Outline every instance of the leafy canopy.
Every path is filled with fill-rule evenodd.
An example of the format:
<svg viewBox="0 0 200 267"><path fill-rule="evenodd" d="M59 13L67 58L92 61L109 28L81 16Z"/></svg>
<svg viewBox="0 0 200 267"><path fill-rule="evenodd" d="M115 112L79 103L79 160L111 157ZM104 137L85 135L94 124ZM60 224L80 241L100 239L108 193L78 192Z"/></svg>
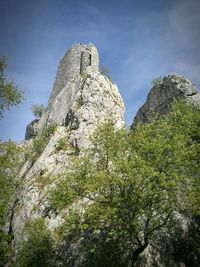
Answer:
<svg viewBox="0 0 200 267"><path fill-rule="evenodd" d="M0 118L4 117L3 116L3 112L6 110L9 110L11 106L15 106L21 103L23 99L23 95L22 91L11 81L9 83L6 79L5 68L6 70L6 58L4 57L0 57Z"/></svg>
<svg viewBox="0 0 200 267"><path fill-rule="evenodd" d="M16 262L13 266L20 267L39 267L50 266L51 258L53 250L53 240L51 236L50 232L46 227L43 219L41 218L40 218L26 225L26 229L25 229L27 236L27 240L23 242L22 247L20 251Z"/></svg>
<svg viewBox="0 0 200 267"><path fill-rule="evenodd" d="M33 113L36 118L41 118L41 117L45 110L45 106L42 104L34 104L36 105L32 105L31 108L31 109Z"/></svg>
<svg viewBox="0 0 200 267"><path fill-rule="evenodd" d="M1 165L0 172L0 266L4 266L8 258L9 246L10 241L12 237L10 228L8 233L3 232L3 227L5 224L11 208L11 204L15 201L15 194L17 194L17 190L19 187L19 182L16 178L18 173L24 162L23 159L23 153L22 148L18 147L13 141L7 141L9 142L0 143L0 167Z"/></svg>
<svg viewBox="0 0 200 267"><path fill-rule="evenodd" d="M76 201L84 206L84 214L76 213L80 220L76 219L72 225L76 224L76 238L82 240L80 249L85 259L83 266L101 266L102 260L106 266L133 266L138 257L149 244L153 244L163 230L174 217L175 212L200 214L198 193L200 188L199 174L200 130L200 111L184 102L175 102L172 106L172 110L170 114L157 120L153 119L150 123L138 125L131 132L124 129L116 130L113 121L109 121L98 128L92 138L92 148L85 152L84 156L76 160L67 171L66 176L58 182L56 188L52 190L50 197L53 205L58 209L67 207ZM67 233L69 234L71 228L68 224ZM79 228L79 236L77 234Z"/></svg>

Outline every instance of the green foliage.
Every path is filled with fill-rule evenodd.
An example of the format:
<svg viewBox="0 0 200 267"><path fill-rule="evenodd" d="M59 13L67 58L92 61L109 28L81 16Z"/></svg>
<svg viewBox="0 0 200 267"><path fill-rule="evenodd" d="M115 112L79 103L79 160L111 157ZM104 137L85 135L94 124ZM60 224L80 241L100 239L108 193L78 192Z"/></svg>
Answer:
<svg viewBox="0 0 200 267"><path fill-rule="evenodd" d="M102 75L106 76L112 83L111 75L110 77L110 72L109 68L105 65L103 65L101 71L100 71Z"/></svg>
<svg viewBox="0 0 200 267"><path fill-rule="evenodd" d="M26 160L30 160L31 166L42 152L48 141L51 135L55 130L56 125L50 125L42 131L42 132L38 137L34 139L32 144L28 147L29 146L17 146L14 142L10 141L4 143L0 143L0 199L0 248L0 266L4 266L8 259L10 250L10 242L12 238L12 234L10 231L7 235L2 229L5 224L7 217L11 211L13 204L17 199L17 195L23 181L16 177ZM39 183L40 187L44 187L50 177L42 176Z"/></svg>
<svg viewBox="0 0 200 267"><path fill-rule="evenodd" d="M73 239L78 240L81 230L81 216L80 211L78 211L74 209L69 209L69 213L64 224L63 224L57 228L56 229L54 234L55 234L56 237L57 235L58 243L63 240L63 236L67 236L69 242L71 242Z"/></svg>
<svg viewBox="0 0 200 267"><path fill-rule="evenodd" d="M82 78L86 78L87 74L87 72L85 71L81 71L80 75Z"/></svg>
<svg viewBox="0 0 200 267"><path fill-rule="evenodd" d="M33 113L36 118L41 118L41 117L43 114L45 110L45 106L42 104L34 104L36 105L32 105L31 108L31 109Z"/></svg>
<svg viewBox="0 0 200 267"><path fill-rule="evenodd" d="M53 240L51 236L50 232L46 227L43 219L40 218L29 224L26 227L27 240L24 241L22 245L22 249L20 251L16 261L15 266L24 267L41 267L50 266L51 259L53 251Z"/></svg>
<svg viewBox="0 0 200 267"><path fill-rule="evenodd" d="M33 139L33 143L28 147L27 148L25 154L26 152L26 159L29 160L30 160L32 166L38 157L42 152L47 144L49 140L51 135L53 134L56 129L56 125L52 124L52 125L47 126L37 137Z"/></svg>
<svg viewBox="0 0 200 267"><path fill-rule="evenodd" d="M55 132L57 126L55 125L57 124L50 124L46 127L45 127L41 134L41 136L45 136L43 137L48 138Z"/></svg>
<svg viewBox="0 0 200 267"><path fill-rule="evenodd" d="M67 137L60 137L57 142L55 146L56 151L65 150L67 147L68 140Z"/></svg>
<svg viewBox="0 0 200 267"><path fill-rule="evenodd" d="M0 221L1 226L4 222L4 218L7 213L8 209L8 204L10 201L10 199L13 194L13 192L18 185L18 181L16 180L16 176L18 173L24 162L22 158L22 154L23 152L21 148L17 146L14 142L10 141L3 143L0 144L0 167L1 165L0 172L0 216L1 214Z"/></svg>
<svg viewBox="0 0 200 267"><path fill-rule="evenodd" d="M36 176L34 180L34 182L38 183L37 184L37 186L41 191L45 188L44 187L50 184L52 180L52 177L50 175L46 174L41 174L43 175Z"/></svg>
<svg viewBox="0 0 200 267"><path fill-rule="evenodd" d="M23 150L12 141L9 141L4 143L0 143L0 167L1 165L0 172L0 230L0 266L4 266L5 262L7 261L9 249L9 243L11 238L10 233L6 234L2 230L9 212L11 205L15 199L15 193L17 194L18 189L20 181L17 180L16 177L23 163L24 163L22 155L23 155Z"/></svg>
<svg viewBox="0 0 200 267"><path fill-rule="evenodd" d="M200 236L200 217L198 216L194 216L191 220L187 230L185 231L179 227L180 228L176 230L175 234L172 239L172 246L173 256L176 262L184 262L186 266L194 267L199 266L200 266L200 246L199 242Z"/></svg>
<svg viewBox="0 0 200 267"><path fill-rule="evenodd" d="M160 118L159 120L153 119L150 123L138 125L131 132L124 130L115 130L114 122L110 121L99 127L92 138L92 148L88 150L82 158L78 159L71 165L66 174L66 178L61 179L57 184L56 188L52 190L50 196L52 203L57 209L61 209L77 201L80 203L82 199L87 199L90 203L84 207L84 212L81 218L81 223L74 220L73 224L79 226L81 239L80 254L84 255L85 261L82 266L101 266L102 262L107 266L132 266L146 247L156 241L159 235L172 219L174 212L187 212L199 215L199 203L195 198L199 188L200 116L200 111L184 102L174 102L170 115Z"/></svg>
<svg viewBox="0 0 200 267"><path fill-rule="evenodd" d="M23 99L23 94L21 90L17 88L17 86L11 81L12 82L8 82L6 79L5 68L6 70L6 58L4 57L0 57L0 117L1 119L3 117L3 113L5 110L9 110L10 107L13 106L20 104Z"/></svg>
<svg viewBox="0 0 200 267"><path fill-rule="evenodd" d="M162 76L160 76L158 77L154 79L153 79L151 83L153 84L151 85L155 85L154 86L160 83L162 79Z"/></svg>
<svg viewBox="0 0 200 267"><path fill-rule="evenodd" d="M7 262L9 258L9 253L11 252L11 248L10 248L9 244L11 240L11 236L10 235L5 233L4 231L0 230L0 266L3 267L4 267Z"/></svg>
<svg viewBox="0 0 200 267"><path fill-rule="evenodd" d="M76 104L79 109L83 104L83 99L81 95L76 101Z"/></svg>

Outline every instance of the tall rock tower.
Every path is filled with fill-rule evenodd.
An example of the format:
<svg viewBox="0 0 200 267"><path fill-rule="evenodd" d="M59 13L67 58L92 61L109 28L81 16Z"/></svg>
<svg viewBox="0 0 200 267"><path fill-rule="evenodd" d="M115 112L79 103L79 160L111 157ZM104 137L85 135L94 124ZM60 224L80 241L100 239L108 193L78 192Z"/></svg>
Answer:
<svg viewBox="0 0 200 267"><path fill-rule="evenodd" d="M57 73L52 92L49 99L47 107L42 117L39 121L35 121L28 125L26 135L26 139L33 137L39 132L49 125L54 124L58 126L69 126L76 138L75 143L81 143L80 146L86 146L88 145L86 141L89 133L97 121L102 120L111 116L116 120L119 126L123 124L123 120L124 106L123 101L118 91L117 86L112 83L107 77L102 75L99 71L99 58L97 48L92 44L85 45L83 44L78 44L73 46L69 49L61 60L59 64Z"/></svg>
<svg viewBox="0 0 200 267"><path fill-rule="evenodd" d="M46 194L51 186L49 182L41 184L43 177L56 177L64 172L68 166L70 160L81 152L90 145L90 136L100 122L112 116L116 122L116 127L122 127L124 124L124 104L119 92L117 86L99 72L99 67L98 52L95 46L91 44L86 45L78 44L69 49L60 62L52 92L46 109L40 120L36 120L27 126L26 137L26 141L21 145L29 146L41 131L50 125L56 125L56 130L50 137L43 150L31 164L27 161L18 175L23 181L23 186L21 190L17 195L8 224L9 229L12 229L14 238L12 242L15 251L23 237L23 230L27 222L35 218L44 218L46 225L49 229L53 229L57 227L62 220L62 215L54 212L50 206ZM58 143L60 139L65 140L65 148L60 150L56 149Z"/></svg>

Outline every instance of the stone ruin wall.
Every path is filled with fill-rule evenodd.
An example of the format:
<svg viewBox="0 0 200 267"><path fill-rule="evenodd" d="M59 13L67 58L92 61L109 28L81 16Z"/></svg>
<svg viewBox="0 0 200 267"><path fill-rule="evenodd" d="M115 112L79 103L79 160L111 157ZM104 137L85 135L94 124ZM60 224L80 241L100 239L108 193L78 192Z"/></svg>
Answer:
<svg viewBox="0 0 200 267"><path fill-rule="evenodd" d="M53 101L58 94L69 81L75 78L79 75L84 72L88 66L92 66L91 67L95 73L99 71L99 59L98 52L95 46L92 44L85 45L81 44L77 44L77 45L72 46L67 52L61 60L59 64L55 82L53 88L49 101L49 104Z"/></svg>

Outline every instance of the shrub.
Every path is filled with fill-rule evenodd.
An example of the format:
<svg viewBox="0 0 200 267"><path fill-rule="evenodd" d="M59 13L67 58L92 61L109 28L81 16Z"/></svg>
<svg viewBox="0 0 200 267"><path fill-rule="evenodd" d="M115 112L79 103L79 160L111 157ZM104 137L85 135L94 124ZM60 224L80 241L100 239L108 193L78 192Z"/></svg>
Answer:
<svg viewBox="0 0 200 267"><path fill-rule="evenodd" d="M158 77L154 79L153 79L151 83L153 84L151 85L155 85L154 86L160 83L162 79L162 77L160 76Z"/></svg>
<svg viewBox="0 0 200 267"><path fill-rule="evenodd" d="M77 107L80 108L83 104L83 98L80 96L76 101Z"/></svg>
<svg viewBox="0 0 200 267"><path fill-rule="evenodd" d="M27 224L25 228L25 234L26 232L28 238L22 243L22 247L18 255L15 266L26 267L42 267L49 266L53 250L53 240L51 236L50 231L46 228L43 218L38 218L40 219L37 219L31 223Z"/></svg>
<svg viewBox="0 0 200 267"><path fill-rule="evenodd" d="M41 118L41 117L43 114L45 110L45 106L42 104L34 104L36 105L32 105L31 108L31 109L33 113L36 118Z"/></svg>
<svg viewBox="0 0 200 267"><path fill-rule="evenodd" d="M42 135L47 138L48 137L50 137L52 133L53 134L55 131L57 126L55 125L57 124L50 124L43 130L41 135Z"/></svg>
<svg viewBox="0 0 200 267"><path fill-rule="evenodd" d="M40 135L36 137L33 141L33 142L32 146L28 149L27 148L26 158L30 160L32 166L34 162L35 162L39 155L41 154L48 142L52 133L54 133L55 129L56 129L56 125L52 124L48 126L40 133Z"/></svg>
<svg viewBox="0 0 200 267"><path fill-rule="evenodd" d="M167 233L171 226L175 227L174 218L177 212L184 212L200 214L198 197L200 168L199 170L200 135L199 110L183 101L179 102L175 101L171 108L171 113L158 120L154 119L147 124L139 124L130 132L124 129L116 130L114 122L109 121L98 127L92 138L92 147L71 164L62 178L51 191L49 198L53 207L60 211L76 202L84 204L88 200L89 205L84 206L84 211L81 221L74 219L72 233L74 228L81 227L79 239L81 240L79 249L80 253L87 261L80 266L101 266L103 260L104 266L134 266L140 255L148 246L156 243L161 233Z"/></svg>
<svg viewBox="0 0 200 267"><path fill-rule="evenodd" d="M57 142L55 146L56 151L58 151L66 149L67 141L66 137L60 137Z"/></svg>

